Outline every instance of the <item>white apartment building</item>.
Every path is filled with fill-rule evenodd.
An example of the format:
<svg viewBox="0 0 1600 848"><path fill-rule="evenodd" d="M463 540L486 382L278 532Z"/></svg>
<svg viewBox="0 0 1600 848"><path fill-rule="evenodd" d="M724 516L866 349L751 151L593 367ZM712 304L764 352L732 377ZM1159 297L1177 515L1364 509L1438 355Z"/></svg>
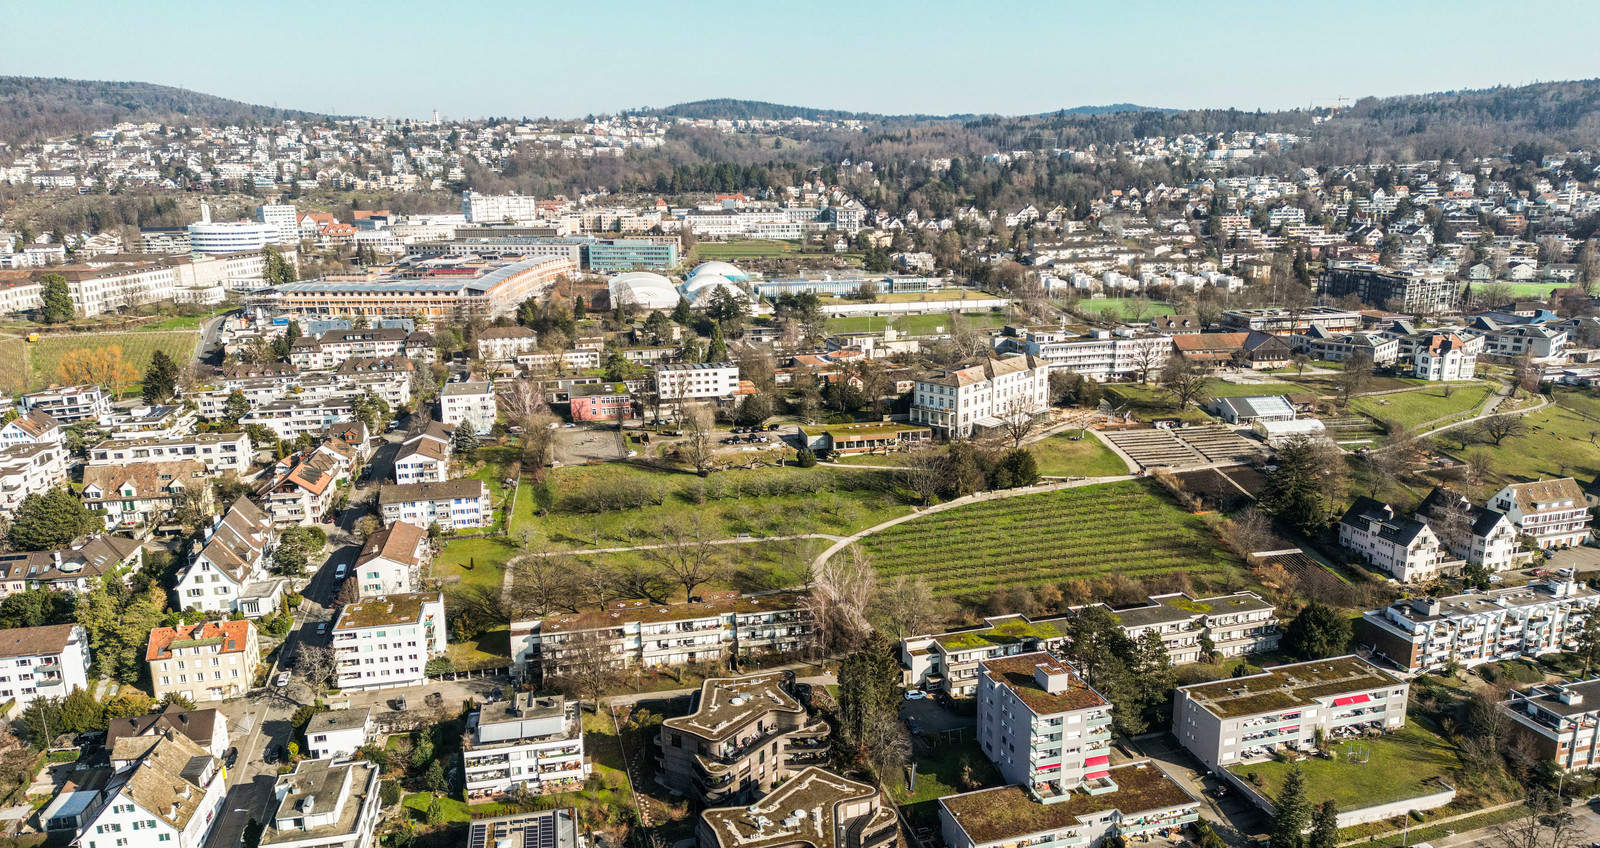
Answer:
<svg viewBox="0 0 1600 848"><path fill-rule="evenodd" d="M361 760L339 760L319 758L300 761L291 773L279 775L274 787L277 810L261 835L259 845L274 848L369 848L373 845L381 806L380 769Z"/></svg>
<svg viewBox="0 0 1600 848"><path fill-rule="evenodd" d="M1048 365L1032 355L1018 355L916 381L909 423L925 425L950 438L965 438L973 435L975 429L1002 426L1004 419L1017 415L1035 415L1048 407Z"/></svg>
<svg viewBox="0 0 1600 848"><path fill-rule="evenodd" d="M271 591L272 585L285 583L268 577L269 556L279 537L272 516L246 498L239 498L224 516L216 517L202 535L200 549L178 579L175 590L181 609L223 613L244 612L247 616L256 617L277 611L276 606L262 609L260 605L242 606L243 599L259 597L263 591Z"/></svg>
<svg viewBox="0 0 1600 848"><path fill-rule="evenodd" d="M1314 747L1317 729L1323 730L1329 740L1337 740L1371 730L1390 731L1402 728L1406 721L1407 683L1357 656L1347 656L1272 667L1259 674L1181 687L1176 690L1172 729L1179 742L1213 771L1271 757L1277 749L1308 751Z"/></svg>
<svg viewBox="0 0 1600 848"><path fill-rule="evenodd" d="M1436 332L1415 341L1412 356L1412 376L1431 381L1461 381L1475 379L1476 356L1483 349L1483 339L1479 337L1463 337L1454 333Z"/></svg>
<svg viewBox="0 0 1600 848"><path fill-rule="evenodd" d="M110 413L110 400L102 389L95 385L78 385L50 389L20 396L22 411L30 412L37 410L43 411L60 424L71 424L83 421L96 421L101 417Z"/></svg>
<svg viewBox="0 0 1600 848"><path fill-rule="evenodd" d="M153 438L129 440L106 440L89 449L87 465L124 465L141 463L192 460L202 462L209 473L229 473L242 476L250 470L253 458L253 447L246 433L204 433L171 438Z"/></svg>
<svg viewBox="0 0 1600 848"><path fill-rule="evenodd" d="M1502 706L1514 722L1513 739L1527 742L1539 761L1553 761L1558 769L1592 769L1600 767L1600 746L1596 745L1600 727L1600 678L1556 684L1537 684L1525 692L1511 691Z"/></svg>
<svg viewBox="0 0 1600 848"><path fill-rule="evenodd" d="M359 582L360 597L410 593L416 590L422 568L431 560L432 546L425 529L403 521L396 521L368 538L357 558L354 569Z"/></svg>
<svg viewBox="0 0 1600 848"><path fill-rule="evenodd" d="M128 441L148 439L175 439L193 434L196 422L196 414L179 405L142 406L114 411L97 419L99 428L108 431L112 441Z"/></svg>
<svg viewBox="0 0 1600 848"><path fill-rule="evenodd" d="M462 753L466 795L469 799L501 794L520 786L537 793L562 791L582 783L590 772L585 762L582 728L577 704L559 696L542 697L526 692L514 692L507 700L484 704L470 719Z"/></svg>
<svg viewBox="0 0 1600 848"><path fill-rule="evenodd" d="M61 624L0 630L0 698L16 701L16 708L20 711L40 697L64 697L79 688L88 689L88 667L91 661L86 632L79 624Z"/></svg>
<svg viewBox="0 0 1600 848"><path fill-rule="evenodd" d="M1398 517L1391 506L1366 497L1359 497L1339 522L1339 541L1342 546L1358 554L1369 563L1405 583L1423 582L1457 571L1464 563L1451 557L1429 525L1417 519Z"/></svg>
<svg viewBox="0 0 1600 848"><path fill-rule="evenodd" d="M390 524L401 521L425 528L437 523L445 531L489 527L493 522L493 514L488 487L482 481L468 478L442 482L381 486L378 499L384 522Z"/></svg>
<svg viewBox="0 0 1600 848"><path fill-rule="evenodd" d="M257 407L237 421L241 428L254 424L265 426L281 439L291 441L303 434L319 434L338 422L352 417L352 401L344 398L321 398L317 399L286 399L271 402Z"/></svg>
<svg viewBox="0 0 1600 848"><path fill-rule="evenodd" d="M1215 651L1226 658L1277 649L1281 636L1275 607L1252 592L1239 592L1229 595L1196 599L1182 593L1151 596L1145 606L1116 609L1112 611L1125 634L1136 642L1152 631L1162 640L1170 661L1176 665L1202 661L1204 641L1209 641Z"/></svg>
<svg viewBox="0 0 1600 848"><path fill-rule="evenodd" d="M59 444L16 444L11 446L0 448L0 515L10 518L14 516L28 495L37 493L41 494L67 481L67 450Z"/></svg>
<svg viewBox="0 0 1600 848"><path fill-rule="evenodd" d="M81 848L202 848L222 809L226 788L220 762L195 742L181 734L157 737L147 751L118 770L106 787L97 807L85 816L73 844Z"/></svg>
<svg viewBox="0 0 1600 848"><path fill-rule="evenodd" d="M1510 484L1488 499L1488 508L1505 514L1519 534L1529 537L1541 548L1550 549L1580 545L1590 537L1588 504L1581 486L1570 477L1553 480Z"/></svg>
<svg viewBox="0 0 1600 848"><path fill-rule="evenodd" d="M685 400L732 397L738 392L739 372L737 364L730 362L706 363L659 364L655 368L657 392L663 403Z"/></svg>
<svg viewBox="0 0 1600 848"><path fill-rule="evenodd" d="M1452 662L1468 668L1487 662L1537 655L1576 647L1576 635L1591 612L1600 604L1600 594L1574 581L1553 578L1542 583L1436 598L1421 597L1397 602L1382 609L1364 613L1357 640L1377 656L1409 674L1438 671Z"/></svg>
<svg viewBox="0 0 1600 848"><path fill-rule="evenodd" d="M400 449L393 463L395 481L400 484L427 483L442 483L448 479L449 463L452 450L452 441L430 438L425 435L418 435L408 440Z"/></svg>
<svg viewBox="0 0 1600 848"><path fill-rule="evenodd" d="M479 358L488 361L513 361L521 354L533 353L538 350L538 340L536 332L524 327L512 326L510 327L489 327L479 333L476 344Z"/></svg>
<svg viewBox="0 0 1600 848"><path fill-rule="evenodd" d="M462 197L462 213L468 223L479 224L500 224L508 221L519 222L538 220L542 217L536 197L520 195L486 195L468 191Z"/></svg>
<svg viewBox="0 0 1600 848"><path fill-rule="evenodd" d="M1112 709L1109 701L1085 683L1077 669L1044 651L982 661L977 679L978 742L1008 784L1025 786L1043 801L1070 792L1082 784L1108 776Z"/></svg>
<svg viewBox="0 0 1600 848"><path fill-rule="evenodd" d="M1439 539L1454 556L1464 561L1480 563L1491 572L1501 572L1516 567L1523 558L1518 556L1516 527L1504 513L1471 504L1466 498L1442 487L1435 487L1419 506L1416 514L1433 526Z"/></svg>
<svg viewBox="0 0 1600 848"><path fill-rule="evenodd" d="M446 384L439 393L440 422L453 426L465 424L472 427L480 435L488 434L495 423L497 411L493 384L488 382L461 382Z"/></svg>
<svg viewBox="0 0 1600 848"><path fill-rule="evenodd" d="M443 654L446 649L445 611L442 593L412 593L371 598L343 607L333 628L332 643L337 662L337 688L352 691L420 685L426 682L426 665L429 659Z"/></svg>
<svg viewBox="0 0 1600 848"><path fill-rule="evenodd" d="M409 359L424 354L423 347L431 348L431 337L424 343L425 333L408 332L398 327L328 331L317 337L303 336L293 341L288 360L303 371L332 370L351 358L384 359L399 356Z"/></svg>
<svg viewBox="0 0 1600 848"><path fill-rule="evenodd" d="M25 444L29 445L40 444L59 446L63 440L61 429L57 421L43 410L34 410L24 415L20 415L0 427L0 449Z"/></svg>
<svg viewBox="0 0 1600 848"><path fill-rule="evenodd" d="M274 244L297 245L300 239L298 211L293 204L263 204L258 209L258 219L261 223L275 227L278 232L272 240Z"/></svg>
<svg viewBox="0 0 1600 848"><path fill-rule="evenodd" d="M1074 333L1063 328L1045 327L1024 329L1019 336L1003 336L996 339L997 350L1030 354L1052 367L1064 368L1099 382L1133 378L1141 374L1154 375L1160 372L1173 349L1171 335L1143 333L1130 330L1093 330L1086 334Z"/></svg>
<svg viewBox="0 0 1600 848"><path fill-rule="evenodd" d="M316 759L354 758L361 748L376 737L375 727L371 719L371 708L333 710L315 715L305 729L309 756Z"/></svg>
<svg viewBox="0 0 1600 848"><path fill-rule="evenodd" d="M254 686L254 678L260 655L257 629L248 619L236 621L210 621L154 629L150 634L146 658L150 673L154 696L158 699L174 693L195 702L218 701L241 695Z"/></svg>
<svg viewBox="0 0 1600 848"><path fill-rule="evenodd" d="M1512 358L1530 357L1536 359L1562 359L1565 355L1569 337L1568 331L1555 327L1537 324L1523 324L1503 327L1483 333L1484 354Z"/></svg>

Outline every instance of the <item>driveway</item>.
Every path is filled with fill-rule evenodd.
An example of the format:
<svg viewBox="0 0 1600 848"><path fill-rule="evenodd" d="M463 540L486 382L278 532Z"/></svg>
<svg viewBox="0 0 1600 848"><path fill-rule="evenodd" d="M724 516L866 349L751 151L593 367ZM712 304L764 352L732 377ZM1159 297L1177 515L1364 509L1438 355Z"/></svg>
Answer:
<svg viewBox="0 0 1600 848"><path fill-rule="evenodd" d="M1573 568L1577 574L1581 574L1585 572L1600 571L1600 549L1584 546L1578 546L1554 552L1547 564L1542 567L1554 570L1565 568Z"/></svg>
<svg viewBox="0 0 1600 848"><path fill-rule="evenodd" d="M1235 792L1219 799L1209 794L1223 783L1210 775L1200 761L1179 746L1168 733L1132 740L1125 740L1119 746L1133 754L1153 760L1168 775L1201 801L1200 814L1230 846L1246 846L1250 835L1264 832L1267 824L1266 818L1259 810Z"/></svg>

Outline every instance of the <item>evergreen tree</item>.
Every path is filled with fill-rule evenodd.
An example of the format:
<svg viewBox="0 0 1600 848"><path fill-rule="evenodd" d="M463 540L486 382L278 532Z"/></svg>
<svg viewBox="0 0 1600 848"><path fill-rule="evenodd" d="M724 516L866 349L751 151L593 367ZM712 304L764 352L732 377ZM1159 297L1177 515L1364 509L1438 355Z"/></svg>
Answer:
<svg viewBox="0 0 1600 848"><path fill-rule="evenodd" d="M1314 601L1305 607L1288 627L1284 636L1284 649L1305 660L1321 659L1345 654L1352 635L1351 620L1335 609Z"/></svg>
<svg viewBox="0 0 1600 848"><path fill-rule="evenodd" d="M720 324L713 323L705 361L709 363L718 363L727 361L728 355L725 338Z"/></svg>
<svg viewBox="0 0 1600 848"><path fill-rule="evenodd" d="M224 416L230 423L235 424L252 410L251 404L241 390L236 390L229 395L225 404Z"/></svg>
<svg viewBox="0 0 1600 848"><path fill-rule="evenodd" d="M298 276L294 266L287 261L276 247L269 245L263 248L264 265L263 272L263 280L269 285L277 285L296 281Z"/></svg>
<svg viewBox="0 0 1600 848"><path fill-rule="evenodd" d="M1274 800L1276 811L1269 830L1271 848L1304 848L1304 833L1310 822L1310 806L1305 796L1305 779L1302 771L1298 765L1293 765L1289 771L1282 788Z"/></svg>
<svg viewBox="0 0 1600 848"><path fill-rule="evenodd" d="M587 314L586 304L583 297L580 295L574 297L573 304L573 316L574 320L580 320L585 318Z"/></svg>
<svg viewBox="0 0 1600 848"><path fill-rule="evenodd" d="M44 275L41 279L41 296L43 304L41 311L41 321L48 324L64 323L73 319L75 311L66 279L62 275L53 273Z"/></svg>
<svg viewBox="0 0 1600 848"><path fill-rule="evenodd" d="M173 397L176 387L179 367L165 351L157 348L152 355L151 361L143 377L143 397L149 404L161 403Z"/></svg>
<svg viewBox="0 0 1600 848"><path fill-rule="evenodd" d="M1324 490L1323 472L1317 450L1308 439L1294 438L1287 441L1278 451L1277 468L1268 474L1266 487L1261 496L1262 507L1268 512L1303 533L1313 534L1323 526L1327 512L1323 498Z"/></svg>
<svg viewBox="0 0 1600 848"><path fill-rule="evenodd" d="M54 488L42 493L29 494L23 501L10 527L8 538L13 548L20 551L43 551L61 548L80 536L104 528L102 514L88 510L79 498L66 488Z"/></svg>
<svg viewBox="0 0 1600 848"><path fill-rule="evenodd" d="M1337 816L1338 812L1337 803L1330 799L1316 806L1312 821L1310 834L1305 848L1336 848L1339 843Z"/></svg>
<svg viewBox="0 0 1600 848"><path fill-rule="evenodd" d="M453 451L465 458L471 459L480 444L480 440L471 422L465 421L456 426L453 438Z"/></svg>
<svg viewBox="0 0 1600 848"><path fill-rule="evenodd" d="M687 298L681 298L675 306L671 317L673 321L682 326L686 327L691 325L693 321L693 315Z"/></svg>

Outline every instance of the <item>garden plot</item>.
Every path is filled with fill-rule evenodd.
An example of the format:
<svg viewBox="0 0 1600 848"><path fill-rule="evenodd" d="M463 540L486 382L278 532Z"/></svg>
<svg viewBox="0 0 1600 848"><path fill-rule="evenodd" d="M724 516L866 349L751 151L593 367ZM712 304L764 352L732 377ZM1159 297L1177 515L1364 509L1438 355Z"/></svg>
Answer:
<svg viewBox="0 0 1600 848"><path fill-rule="evenodd" d="M1106 438L1115 445L1143 468L1167 467L1180 468L1207 464L1205 458L1195 449L1177 438L1171 430L1137 430L1106 434Z"/></svg>
<svg viewBox="0 0 1600 848"><path fill-rule="evenodd" d="M1249 462L1261 454L1260 444L1243 437L1227 428L1211 428L1187 429L1176 431L1176 437L1203 455L1209 464L1220 464Z"/></svg>

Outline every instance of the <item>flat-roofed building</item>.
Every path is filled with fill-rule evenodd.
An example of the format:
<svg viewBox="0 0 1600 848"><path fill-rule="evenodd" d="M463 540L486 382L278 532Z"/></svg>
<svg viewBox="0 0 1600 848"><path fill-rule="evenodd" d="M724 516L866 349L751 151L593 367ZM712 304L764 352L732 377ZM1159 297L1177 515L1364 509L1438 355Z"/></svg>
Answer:
<svg viewBox="0 0 1600 848"><path fill-rule="evenodd" d="M1525 741L1539 762L1553 761L1558 769L1592 769L1600 766L1600 746L1596 745L1600 731L1600 678L1553 684L1538 684L1523 692L1511 691L1502 705L1515 723L1512 738Z"/></svg>
<svg viewBox="0 0 1600 848"><path fill-rule="evenodd" d="M901 665L906 671L906 686L934 691L942 690L954 697L966 697L976 693L981 661L1044 650L1058 650L1067 643L1067 618L1062 616L1034 621L1020 614L984 618L984 626L941 634L906 637L900 641Z"/></svg>
<svg viewBox="0 0 1600 848"><path fill-rule="evenodd" d="M999 848L1024 845L1055 845L1091 848L1110 836L1137 837L1183 826L1198 819L1199 801L1152 762L1142 760L1106 769L1106 776L1043 804L1023 786L1013 785L942 797L938 800L943 844L955 848Z"/></svg>
<svg viewBox="0 0 1600 848"><path fill-rule="evenodd" d="M540 696L527 692L513 692L508 700L484 704L470 717L462 748L465 790L469 799L503 794L519 787L538 793L562 791L582 783L588 775L578 703L559 696Z"/></svg>
<svg viewBox="0 0 1600 848"><path fill-rule="evenodd" d="M844 456L902 451L932 441L932 430L928 427L882 422L876 423L829 425L802 425L799 429L799 439L805 447L814 451L823 451Z"/></svg>
<svg viewBox="0 0 1600 848"><path fill-rule="evenodd" d="M739 387L739 369L737 364L732 362L694 363L660 364L655 367L655 373L657 392L663 403L692 399L724 398L735 396Z"/></svg>
<svg viewBox="0 0 1600 848"><path fill-rule="evenodd" d="M1319 728L1332 740L1372 730L1391 731L1405 726L1408 683L1353 654L1340 657L1272 667L1256 675L1181 687L1176 690L1172 729L1179 742L1213 771L1267 758L1278 750L1311 751Z"/></svg>
<svg viewBox="0 0 1600 848"><path fill-rule="evenodd" d="M89 646L85 629L79 624L60 624L0 630L0 699L15 700L17 709L23 709L40 697L63 698L79 688L88 689L87 673L90 662Z"/></svg>
<svg viewBox="0 0 1600 848"><path fill-rule="evenodd" d="M1363 316L1358 312L1323 306L1311 306L1295 309L1267 308L1224 310L1220 316L1220 325L1225 332L1240 332L1255 331L1281 336L1290 336L1302 333L1315 326L1333 332L1353 331L1362 328Z"/></svg>
<svg viewBox="0 0 1600 848"><path fill-rule="evenodd" d="M1275 607L1252 592L1239 592L1228 595L1196 599L1182 593L1151 596L1145 606L1110 610L1126 635L1136 641L1153 632L1161 639L1172 664L1194 663L1203 659L1203 642L1209 640L1217 653L1225 657L1275 650L1281 638Z"/></svg>
<svg viewBox="0 0 1600 848"><path fill-rule="evenodd" d="M439 397L440 421L453 427L465 425L470 426L480 435L488 434L494 425L497 413L494 385L488 382L459 382L447 384L441 388Z"/></svg>
<svg viewBox="0 0 1600 848"><path fill-rule="evenodd" d="M1487 662L1535 656L1577 647L1577 635L1600 602L1600 593L1574 581L1554 578L1540 583L1435 598L1421 597L1398 601L1386 607L1364 613L1358 632L1358 643L1371 649L1374 656L1410 674L1436 671L1453 662L1467 668Z"/></svg>
<svg viewBox="0 0 1600 848"><path fill-rule="evenodd" d="M468 831L468 848L580 848L576 812L571 806L556 809L473 820Z"/></svg>
<svg viewBox="0 0 1600 848"><path fill-rule="evenodd" d="M253 460L253 447L247 434L240 433L203 433L170 438L144 438L129 440L106 440L89 449L87 465L124 465L138 463L196 460L204 464L209 472L242 475L249 471Z"/></svg>
<svg viewBox="0 0 1600 848"><path fill-rule="evenodd" d="M1112 709L1109 701L1087 684L1076 668L1044 651L982 661L978 678L978 742L1008 784L1027 786L1035 796L1046 801L1074 790L1083 783L1105 777L1109 763Z"/></svg>
<svg viewBox="0 0 1600 848"><path fill-rule="evenodd" d="M371 708L333 710L317 713L307 725L304 732L308 745L307 750L312 758L325 759L354 757L362 747L375 738L375 728L371 718Z"/></svg>
<svg viewBox="0 0 1600 848"><path fill-rule="evenodd" d="M895 812L875 787L811 766L800 771L762 800L748 806L714 807L701 812L696 834L700 848L888 848L896 843L898 828Z"/></svg>
<svg viewBox="0 0 1600 848"><path fill-rule="evenodd" d="M760 798L808 764L823 764L827 759L828 724L812 717L791 692L792 672L774 672L742 678L714 678L705 680L688 716L664 719L658 739L661 782L670 789L687 794L710 806Z"/></svg>
<svg viewBox="0 0 1600 848"><path fill-rule="evenodd" d="M292 772L278 776L274 786L276 810L260 837L260 845L275 848L369 848L373 843L381 804L379 788L380 773L377 767L360 760L309 759L298 762Z"/></svg>
<svg viewBox="0 0 1600 848"><path fill-rule="evenodd" d="M344 606L332 630L332 644L337 662L337 687L342 690L360 690L420 685L426 682L425 669L428 660L446 652L445 612L442 593L413 593L376 597Z"/></svg>

